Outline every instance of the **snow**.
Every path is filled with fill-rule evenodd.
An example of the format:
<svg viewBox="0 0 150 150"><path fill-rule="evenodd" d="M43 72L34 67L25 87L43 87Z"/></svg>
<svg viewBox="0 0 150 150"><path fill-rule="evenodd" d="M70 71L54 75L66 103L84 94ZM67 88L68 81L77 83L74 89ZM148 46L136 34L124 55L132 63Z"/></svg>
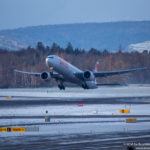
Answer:
<svg viewBox="0 0 150 150"><path fill-rule="evenodd" d="M97 89L83 90L85 89L79 88L72 88L68 87L65 91L61 91L57 88L46 88L24 89L0 89L0 97L11 96L31 97L37 97L58 98L67 98L71 99L80 98L113 98L128 97L126 98L133 97L146 97L150 96L150 85L128 85L130 86L126 86L108 87L100 87Z"/></svg>
<svg viewBox="0 0 150 150"><path fill-rule="evenodd" d="M92 115L96 116L97 115L123 115L119 113L120 108L121 109L126 109L130 110L130 113L124 115L142 115L147 114L145 115L150 115L150 111L149 107L150 107L148 104L126 104L85 104L81 107L80 107L76 104L72 104L74 105L58 105L40 106L35 106L21 107L3 108L0 109L0 116L46 116L48 115L53 116L58 115L71 116L76 115L81 116ZM48 111L48 113L45 112Z"/></svg>
<svg viewBox="0 0 150 150"><path fill-rule="evenodd" d="M53 104L45 105L22 106L18 107L19 106L13 107L0 107L0 117L9 116L54 116L54 117L58 115L65 116L86 116L91 115L95 117L93 118L50 118L50 124L46 123L44 117L39 119L35 118L30 118L22 119L24 118L14 119L0 119L1 126L14 125L19 125L32 124L25 127L38 127L40 131L36 132L15 133L9 132L0 133L0 136L4 136L33 135L55 135L66 134L64 135L71 134L81 134L106 133L127 132L127 133L135 131L140 131L149 130L150 126L149 117L141 118L135 117L139 120L146 120L149 122L126 123L125 121L126 117L122 118L117 117L113 118L109 117L110 118L102 118L97 115L111 115L109 116L118 115L118 116L125 115L150 115L150 104L89 104L83 104L83 106L78 107L78 100L76 104L67 104L61 105L57 104L57 105ZM18 96L29 97L26 99L30 99L30 97L40 97L69 98L70 101L72 97L73 98L104 98L127 97L139 97L150 96L150 85L128 85L130 86L106 87L99 87L98 89L90 90L84 90L80 88L68 88L64 91L60 91L59 89L55 88L48 88L26 89L0 89L0 100L2 100L3 96ZM121 109L131 110L129 114L120 114L119 111ZM19 100L23 99L18 97L18 101ZM96 121L100 121L97 124ZM10 98L9 100L14 100ZM83 123L87 121L88 123ZM149 99L146 100L149 101ZM48 113L45 112L48 111Z"/></svg>
<svg viewBox="0 0 150 150"><path fill-rule="evenodd" d="M146 50L150 51L150 41L146 41L141 43L130 44L128 47L129 51L133 51L144 52L142 51Z"/></svg>

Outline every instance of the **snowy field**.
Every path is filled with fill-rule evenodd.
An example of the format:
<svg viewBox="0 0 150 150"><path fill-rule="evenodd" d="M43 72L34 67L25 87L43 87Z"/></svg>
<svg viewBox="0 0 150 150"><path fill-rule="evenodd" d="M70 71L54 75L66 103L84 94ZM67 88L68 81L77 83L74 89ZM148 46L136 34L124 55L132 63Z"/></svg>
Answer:
<svg viewBox="0 0 150 150"><path fill-rule="evenodd" d="M138 85L120 86L114 86L116 87L110 86L103 86L96 89L85 90L79 87L78 88L74 88L68 87L65 91L61 91L57 88L31 88L7 89L0 89L0 97L11 96L15 97L13 96L30 97L39 97L58 98L70 98L68 99L75 98L109 98L132 97L150 97L150 85L148 84L143 85L142 83L142 85Z"/></svg>
<svg viewBox="0 0 150 150"><path fill-rule="evenodd" d="M58 115L65 116L78 116L95 115L93 116L100 115L150 115L150 104L131 104L133 105L127 104L89 104L85 104L82 106L78 106L78 104L69 105L65 104L67 105L58 105L40 106L29 106L13 107L5 108L7 107L1 108L0 109L0 117L3 116L60 116ZM119 113L119 110L123 110L121 109L130 110L130 113L124 114ZM46 113L47 112L49 113Z"/></svg>
<svg viewBox="0 0 150 150"><path fill-rule="evenodd" d="M16 136L24 136L25 140L27 135L40 137L45 136L54 137L52 136L62 135L69 136L86 134L91 135L104 134L109 135L113 137L116 132L118 137L123 139L122 134L126 136L127 135L134 132L138 134L142 138L149 138L150 140L150 135L143 135L143 132L149 133L150 131L150 85L131 85L127 86L122 86L108 87L104 86L97 89L89 90L84 90L81 88L68 88L64 91L61 91L57 88L36 88L4 89L0 89L0 127L18 127L35 128L39 130L35 132L26 132L22 133L12 132L1 132L0 137ZM67 99L66 103L52 103L51 102L51 98L63 100ZM36 105L23 105L29 100L35 101L37 100L40 104ZM133 123L126 123L126 118L136 118L137 122ZM91 99L92 102L92 98L97 98L91 103L84 103L84 100ZM50 103L44 105L40 103L41 101L47 99ZM131 111L128 113L121 113L118 111L122 109ZM122 103L117 103L117 99L115 103L112 102L117 98L121 98ZM44 121L46 116L50 116L51 117L49 122ZM79 99L83 99L83 105L79 106ZM111 103L106 102L105 98L112 99ZM95 140L106 140L101 137ZM144 103L133 103L136 101L141 101ZM100 98L103 102L96 103ZM132 103L123 103L127 100ZM4 107L2 104L2 101L6 103ZM67 103L69 101L74 101L74 103ZM23 102L17 105L18 101ZM16 116L21 118L13 118ZM12 102L15 105L11 106ZM113 138L110 138L112 143ZM10 102L9 106L6 105ZM61 118L57 117L58 116L62 116ZM142 96L142 99L138 98ZM12 118L6 118L11 116ZM133 138L137 138L134 135ZM125 137L125 139L130 137Z"/></svg>

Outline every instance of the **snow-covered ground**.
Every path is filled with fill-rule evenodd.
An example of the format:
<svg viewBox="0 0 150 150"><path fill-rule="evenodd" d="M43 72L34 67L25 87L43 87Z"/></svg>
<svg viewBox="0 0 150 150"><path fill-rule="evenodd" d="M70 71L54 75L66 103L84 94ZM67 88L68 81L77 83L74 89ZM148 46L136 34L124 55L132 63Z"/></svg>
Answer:
<svg viewBox="0 0 150 150"><path fill-rule="evenodd" d="M35 135L39 136L42 135L44 136L45 135L53 136L58 135L63 135L67 136L72 135L78 135L87 134L91 135L102 134L119 134L120 132L124 133L128 135L131 132L141 132L149 131L150 127L150 122L129 123L123 122L113 122L115 123L109 122L107 122L102 123L83 123L65 124L48 124L36 126L35 125L31 126L26 126L26 128L38 128L38 131L22 132L2 132L0 133L0 137L16 136ZM143 138L148 137L150 138L150 135L146 136L145 137L142 133L140 137L139 135L139 138ZM119 136L118 140L121 139ZM101 139L98 140L101 141ZM135 138L134 136L133 138Z"/></svg>
<svg viewBox="0 0 150 150"><path fill-rule="evenodd" d="M149 97L150 95L150 85L146 85L148 84L144 85L138 85L120 86L110 87L106 86L98 87L100 88L96 89L85 90L81 88L72 88L68 87L65 91L61 91L57 88L40 88L24 89L26 88L20 89L0 89L0 97L11 96L31 97L40 97L59 98L111 98L130 97Z"/></svg>
<svg viewBox="0 0 150 150"><path fill-rule="evenodd" d="M7 107L0 107L0 117L9 116L43 116L53 116L48 124L45 122L45 118L30 118L22 119L24 118L13 119L0 119L0 126L14 126L19 125L27 127L38 127L40 131L36 132L14 133L10 132L6 132L0 133L0 136L37 135L41 135L46 134L50 135L71 134L87 134L108 133L125 132L127 133L135 131L142 131L150 129L150 117L141 118L143 117L136 117L136 115L150 115L150 106L149 99L146 99L147 104L112 104L105 103L93 104L83 104L83 106L79 106L78 102L73 104L59 104L37 105L31 105ZM59 89L55 88L47 88L25 89L0 89L0 101L3 97L3 101L12 100L13 103L13 98L9 97L7 100L6 96L23 96L17 100L22 100L22 97L26 97L28 101L33 97L61 98L97 98L113 98L122 97L122 101L124 97L141 97L150 96L150 85L128 85L130 86L106 87L99 87L98 89L90 90L84 90L80 88L68 88L64 91L60 91ZM130 115L134 115L138 122L134 123L125 123L126 117L121 118L122 115L126 115L130 117ZM76 118L60 118L54 117L58 115L65 116L76 116ZM124 114L119 112L120 109L130 110L130 113ZM110 115L109 118L98 117L101 115ZM79 118L82 116L84 117L89 115L95 118ZM119 115L113 119L112 117L113 115Z"/></svg>
<svg viewBox="0 0 150 150"><path fill-rule="evenodd" d="M137 104L133 105L125 104L114 104L116 105L110 104L87 104L79 107L79 106L74 104L72 105L63 105L39 106L19 107L5 108L1 108L0 111L0 117L9 116L35 116L42 116L44 117L39 119L35 118L30 119L32 118L20 119L22 118L17 119L11 118L13 119L0 119L0 124L1 126L8 125L31 124L42 123L46 122L44 116L53 116L54 118L51 118L50 121L52 123L76 122L85 122L83 121L91 122L95 121L104 122L102 121L107 122L111 121L116 122L125 122L126 117L120 118L119 116L124 115L126 115L130 117L130 115L150 115L150 105L144 104L141 105ZM65 118L65 116L75 116L73 115L80 116L86 116L91 115L96 117L93 118ZM120 113L119 110L121 109L130 110L130 113L124 114L126 113ZM137 118L137 120L149 120L150 122L150 117L143 118L139 117L141 118ZM98 117L100 116L98 115L110 115L111 116L109 118ZM55 118L55 115L56 116L64 116L64 118ZM119 117L111 118L114 115L119 115L117 116ZM45 112L48 111L48 113Z"/></svg>
<svg viewBox="0 0 150 150"><path fill-rule="evenodd" d="M57 105L41 106L17 107L7 108L5 107L0 109L0 116L46 116L48 115L53 116L58 115L71 116L76 115L80 116L93 115L123 115L119 113L120 108L121 109L125 109L130 110L130 113L125 114L128 115L150 115L150 105L148 104L125 104L85 104L82 106L78 106L78 104L67 105L67 104L65 105ZM48 113L45 112L48 111Z"/></svg>

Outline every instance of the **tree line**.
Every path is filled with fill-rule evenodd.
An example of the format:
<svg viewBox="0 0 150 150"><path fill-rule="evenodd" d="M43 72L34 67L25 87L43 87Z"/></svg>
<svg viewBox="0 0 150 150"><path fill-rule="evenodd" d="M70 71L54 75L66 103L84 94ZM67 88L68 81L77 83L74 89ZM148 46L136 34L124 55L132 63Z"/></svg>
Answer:
<svg viewBox="0 0 150 150"><path fill-rule="evenodd" d="M76 66L85 71L89 70L93 71L96 61L99 61L100 64L98 70L101 71L107 71L120 70L132 68L146 67L150 68L150 53L145 49L142 53L137 51L131 52L125 52L119 47L118 51L114 52L110 52L107 50L99 50L92 48L87 51L85 49L73 48L70 42L65 49L61 47L58 44L54 43L50 46L44 46L43 42L38 42L35 48L30 46L26 48L15 51L9 51L4 49L0 49L0 88L23 87L50 87L57 84L53 80L50 82L44 82L40 80L40 78L28 75L19 74L14 72L14 69L22 70L24 71L39 72L48 71L49 68L45 65L45 60L46 56L51 55L57 55L63 58L72 64ZM98 82L103 83L142 83L150 83L150 70L140 71L123 75L118 75L110 77L97 79Z"/></svg>

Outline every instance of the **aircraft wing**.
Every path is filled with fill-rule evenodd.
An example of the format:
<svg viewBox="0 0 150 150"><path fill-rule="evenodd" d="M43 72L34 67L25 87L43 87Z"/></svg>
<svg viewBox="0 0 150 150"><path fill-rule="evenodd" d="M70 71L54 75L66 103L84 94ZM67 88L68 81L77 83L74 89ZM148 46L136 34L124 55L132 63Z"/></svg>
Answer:
<svg viewBox="0 0 150 150"><path fill-rule="evenodd" d="M28 72L17 70L15 69L14 71L19 73L31 75L38 76L42 75L40 74L42 73L32 72Z"/></svg>
<svg viewBox="0 0 150 150"><path fill-rule="evenodd" d="M33 72L29 72L18 70L15 69L14 71L18 73L26 74L35 76L39 76L43 73ZM65 80L59 73L55 72L50 72L51 77L57 79L55 80L60 80L65 81Z"/></svg>
<svg viewBox="0 0 150 150"><path fill-rule="evenodd" d="M112 71L100 72L93 72L96 78L97 77L105 77L115 75L123 74L136 71L142 70L146 70L148 68L146 67L142 68L137 68L125 70Z"/></svg>

